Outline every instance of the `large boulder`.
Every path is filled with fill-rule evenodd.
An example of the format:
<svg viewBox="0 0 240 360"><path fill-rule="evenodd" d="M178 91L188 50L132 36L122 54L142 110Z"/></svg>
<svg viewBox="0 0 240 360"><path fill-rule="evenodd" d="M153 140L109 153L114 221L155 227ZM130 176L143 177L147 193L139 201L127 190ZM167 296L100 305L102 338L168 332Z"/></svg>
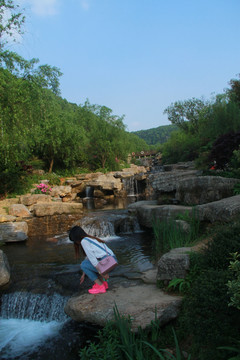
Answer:
<svg viewBox="0 0 240 360"><path fill-rule="evenodd" d="M86 183L90 186L92 186L95 188L97 187L103 190L109 190L113 192L116 191L120 191L122 188L122 184L121 179L114 177L115 176L111 173L107 173L109 174L102 174L100 175L95 179Z"/></svg>
<svg viewBox="0 0 240 360"><path fill-rule="evenodd" d="M161 281L167 282L175 278L185 278L186 275L190 265L189 252L193 249L189 247L184 247L182 248L176 248L171 250L160 258L158 262L158 266L157 279Z"/></svg>
<svg viewBox="0 0 240 360"><path fill-rule="evenodd" d="M14 242L23 241L27 239L28 237L28 227L27 222L23 221L21 222L9 222L1 223L0 226L0 242Z"/></svg>
<svg viewBox="0 0 240 360"><path fill-rule="evenodd" d="M169 295L160 290L154 285L137 285L129 287L120 286L108 291L104 294L98 295L94 295L86 294L73 297L69 299L64 309L67 315L69 316L74 320L80 322L87 322L103 326L110 320L114 320L114 306L116 305L118 310L121 315L130 316L132 320L132 329L136 331L139 326L143 328L147 327L157 317L161 326L174 319L178 316L179 311L182 299L181 297Z"/></svg>
<svg viewBox="0 0 240 360"><path fill-rule="evenodd" d="M176 187L176 194L175 196L178 201L187 205L198 205L208 203L215 201L232 196L233 196L233 189L236 183L239 183L239 179L226 178L219 176L197 176L189 178L183 180L179 180Z"/></svg>
<svg viewBox="0 0 240 360"><path fill-rule="evenodd" d="M19 200L21 204L25 205L26 206L30 206L40 202L51 202L52 200L50 195L42 194L33 194L31 195L25 195L21 196Z"/></svg>
<svg viewBox="0 0 240 360"><path fill-rule="evenodd" d="M10 279L10 268L7 257L1 249L0 252L0 287L8 283Z"/></svg>
<svg viewBox="0 0 240 360"><path fill-rule="evenodd" d="M135 175L139 175L141 178L141 176L145 178L144 175L147 171L147 168L144 166L139 166L132 164L131 164L130 168L126 168L121 170L114 173L114 177L119 178L125 178L132 177Z"/></svg>
<svg viewBox="0 0 240 360"><path fill-rule="evenodd" d="M148 187L152 188L154 193L158 195L158 194L167 192L171 192L176 191L177 186L179 182L179 181L184 180L201 175L201 171L197 170L172 170L174 171L166 172L160 172L154 173L149 175L147 179L147 187Z"/></svg>
<svg viewBox="0 0 240 360"><path fill-rule="evenodd" d="M15 216L18 217L23 217L21 218L27 217L31 217L32 215L29 210L25 205L21 204L14 204L9 207L9 215Z"/></svg>
<svg viewBox="0 0 240 360"><path fill-rule="evenodd" d="M240 195L236 195L231 197L205 204L195 206L195 211L200 221L207 221L212 223L217 221L222 222L228 222L232 220L235 216L240 214Z"/></svg>
<svg viewBox="0 0 240 360"><path fill-rule="evenodd" d="M10 215L0 214L0 223L7 222L12 222L16 221L17 218L14 216Z"/></svg>
<svg viewBox="0 0 240 360"><path fill-rule="evenodd" d="M140 225L145 227L152 228L154 219L157 219L161 221L168 220L176 218L180 214L185 214L187 211L190 215L192 211L192 207L172 205L158 205L156 200L150 201L140 201L129 205L128 208L129 212L135 213L138 219Z"/></svg>
<svg viewBox="0 0 240 360"><path fill-rule="evenodd" d="M34 215L38 217L47 216L57 215L66 214L82 214L83 209L83 205L80 203L66 203L61 202L55 203L57 202L54 202L50 203L39 203L34 205L33 207L33 211Z"/></svg>
<svg viewBox="0 0 240 360"><path fill-rule="evenodd" d="M90 235L104 238L114 236L121 233L131 232L132 233L139 231L139 225L135 216L133 216L124 210L120 212L116 213L109 213L108 211L100 213L96 213L88 214L75 222L74 225L80 226Z"/></svg>
<svg viewBox="0 0 240 360"><path fill-rule="evenodd" d="M51 194L52 197L60 197L71 196L72 188L70 185L65 186L63 185L59 186L56 186L52 187Z"/></svg>

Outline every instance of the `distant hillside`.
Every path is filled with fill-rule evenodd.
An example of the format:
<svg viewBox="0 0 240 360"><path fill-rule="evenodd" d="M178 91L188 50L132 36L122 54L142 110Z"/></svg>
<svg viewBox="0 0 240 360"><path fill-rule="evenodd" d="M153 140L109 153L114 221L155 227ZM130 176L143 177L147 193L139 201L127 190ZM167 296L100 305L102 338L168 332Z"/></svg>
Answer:
<svg viewBox="0 0 240 360"><path fill-rule="evenodd" d="M176 125L166 125L164 126L160 126L156 128L152 128L147 130L143 130L132 132L134 134L138 136L142 139L149 145L154 145L158 143L162 143L161 144L167 141L170 136L171 132L176 130L178 129Z"/></svg>

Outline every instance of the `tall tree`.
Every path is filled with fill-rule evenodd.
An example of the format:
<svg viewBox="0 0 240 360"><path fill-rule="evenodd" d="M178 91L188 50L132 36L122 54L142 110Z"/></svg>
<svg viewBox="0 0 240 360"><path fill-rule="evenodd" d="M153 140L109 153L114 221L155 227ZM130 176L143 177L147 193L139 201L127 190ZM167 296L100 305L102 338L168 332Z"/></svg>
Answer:
<svg viewBox="0 0 240 360"><path fill-rule="evenodd" d="M15 3L11 0L0 0L0 51L2 51L9 40L9 37L11 37L13 41L16 41L16 37L17 33L19 35L23 34L22 26L25 21L25 17L19 10L19 5L13 4Z"/></svg>
<svg viewBox="0 0 240 360"><path fill-rule="evenodd" d="M231 79L229 83L231 87L227 92L230 97L231 100L238 103L239 107L240 105L240 74L238 74L239 79Z"/></svg>
<svg viewBox="0 0 240 360"><path fill-rule="evenodd" d="M168 119L172 124L176 124L179 128L186 132L195 133L198 131L198 125L201 112L202 114L207 108L208 104L204 101L196 98L192 98L184 101L178 101L172 104L164 110L164 114L168 114Z"/></svg>

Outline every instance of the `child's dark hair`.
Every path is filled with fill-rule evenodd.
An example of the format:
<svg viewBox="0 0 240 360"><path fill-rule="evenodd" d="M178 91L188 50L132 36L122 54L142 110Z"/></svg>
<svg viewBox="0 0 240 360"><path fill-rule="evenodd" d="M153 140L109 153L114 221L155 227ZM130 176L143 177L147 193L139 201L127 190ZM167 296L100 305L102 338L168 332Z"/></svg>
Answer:
<svg viewBox="0 0 240 360"><path fill-rule="evenodd" d="M69 239L74 242L79 241L81 241L83 238L88 236L86 232L79 226L75 226L71 228L69 232Z"/></svg>

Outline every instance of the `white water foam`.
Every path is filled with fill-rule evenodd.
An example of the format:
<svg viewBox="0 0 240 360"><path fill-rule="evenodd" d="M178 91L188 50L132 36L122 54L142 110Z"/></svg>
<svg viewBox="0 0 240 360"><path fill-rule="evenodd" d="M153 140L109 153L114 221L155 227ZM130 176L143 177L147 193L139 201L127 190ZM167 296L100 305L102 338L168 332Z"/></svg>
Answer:
<svg viewBox="0 0 240 360"><path fill-rule="evenodd" d="M15 358L20 356L26 352L32 352L38 348L42 343L48 339L57 335L59 331L62 327L64 323L55 321L48 322L40 321L35 321L27 319L6 319L0 318L0 351L3 357L1 357L2 359Z"/></svg>
<svg viewBox="0 0 240 360"><path fill-rule="evenodd" d="M31 353L48 339L57 335L62 327L68 320L68 318L64 312L64 305L67 299L57 294L49 296L42 294L33 294L25 292L14 292L16 293L4 294L1 299L2 301L1 307L0 322L0 345L1 359L13 359L20 356L24 353Z"/></svg>

